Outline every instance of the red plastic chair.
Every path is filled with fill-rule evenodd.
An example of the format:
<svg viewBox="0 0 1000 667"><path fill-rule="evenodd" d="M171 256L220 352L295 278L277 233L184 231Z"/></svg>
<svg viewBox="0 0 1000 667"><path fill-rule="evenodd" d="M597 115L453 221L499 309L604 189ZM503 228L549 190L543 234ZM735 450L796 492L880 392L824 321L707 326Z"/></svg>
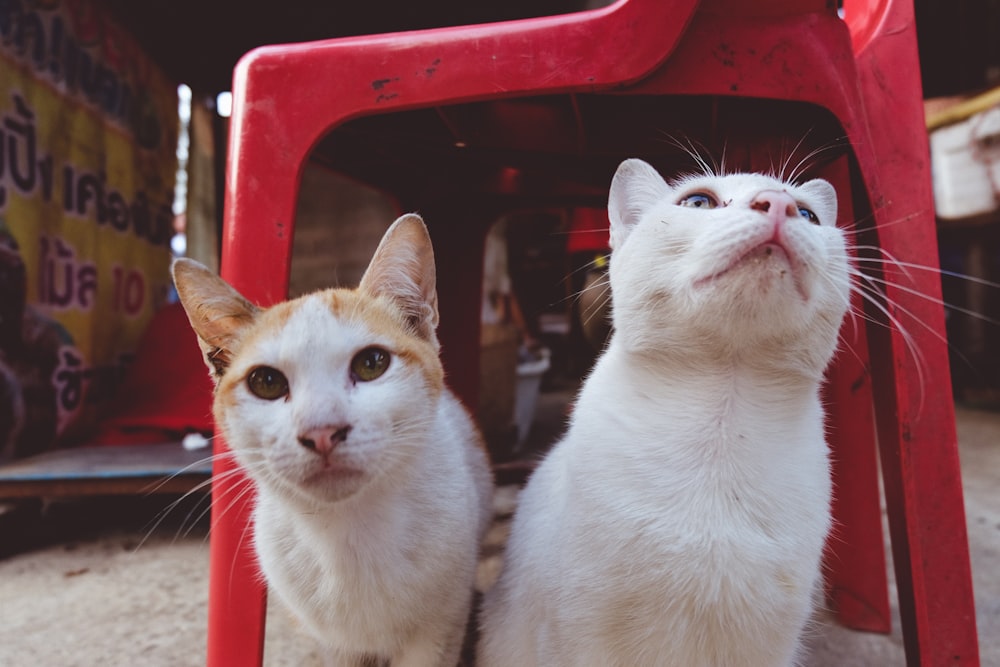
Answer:
<svg viewBox="0 0 1000 667"><path fill-rule="evenodd" d="M618 160L634 156L667 159L672 124L709 132L698 139L717 146L735 136L726 160L766 169L786 145L777 139L783 126L803 137L811 126L821 140L846 139L817 169L841 190L842 226L855 227L858 244L885 251L901 261L937 267L935 231L911 3L905 0L847 0L845 23L824 0L623 0L604 9L540 19L262 48L245 57L236 69L222 264L223 276L250 299L266 306L286 297L295 209L301 167L319 143L337 166L394 193L406 208L420 208L429 221L438 259L442 343L451 386L471 405L476 399L482 241L490 220L501 210L542 202L600 203ZM837 531L828 558L830 595L843 622L854 627L888 632L889 610L877 487L876 424L908 664L916 665L979 664L963 504L941 307L910 292L940 297L940 285L932 271L915 271L884 288L887 313L867 307L875 325L845 327L846 346L830 373L831 428L835 465ZM247 533L250 502L222 459L218 463L211 547L208 664L214 667L261 664L265 592L256 569ZM633 130L637 116L653 127L659 114L663 124L659 143ZM919 370L901 328L920 351Z"/></svg>
<svg viewBox="0 0 1000 667"><path fill-rule="evenodd" d="M213 383L205 371L205 363L195 335L180 303L172 303L156 312L141 338L135 357L115 395L115 411L99 423L98 432L88 444L127 445L149 442L153 443L180 438L191 431L209 435L213 429L212 409Z"/></svg>

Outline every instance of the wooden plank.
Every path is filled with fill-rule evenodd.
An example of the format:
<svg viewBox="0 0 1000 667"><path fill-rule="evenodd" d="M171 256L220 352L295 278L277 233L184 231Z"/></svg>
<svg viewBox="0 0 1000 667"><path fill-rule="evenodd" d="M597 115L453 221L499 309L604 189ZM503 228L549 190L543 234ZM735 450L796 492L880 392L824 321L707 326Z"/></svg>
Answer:
<svg viewBox="0 0 1000 667"><path fill-rule="evenodd" d="M0 465L0 498L105 494L184 493L211 477L211 449L185 450L179 442L166 443L119 446L85 447L57 450Z"/></svg>

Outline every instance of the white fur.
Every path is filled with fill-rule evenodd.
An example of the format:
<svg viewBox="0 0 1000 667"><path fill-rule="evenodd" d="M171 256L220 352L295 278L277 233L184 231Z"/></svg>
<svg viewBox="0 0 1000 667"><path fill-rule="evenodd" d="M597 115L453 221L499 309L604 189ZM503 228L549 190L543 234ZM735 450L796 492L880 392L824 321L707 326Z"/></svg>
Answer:
<svg viewBox="0 0 1000 667"><path fill-rule="evenodd" d="M214 411L217 423L240 464L256 484L255 544L260 566L271 589L319 643L326 665L352 667L390 660L393 667L453 667L458 661L473 597L480 542L492 518L492 480L480 436L464 408L443 384L434 325L437 321L433 254L424 224L417 216L403 216L388 230L358 290L320 292L262 312L210 272L191 260L178 260L172 268L179 293L219 384ZM387 351L391 359L384 373L366 382L352 372L352 358L373 345ZM288 394L263 398L254 394L247 379L261 366L279 370L287 380ZM320 451L323 433L346 433L333 448Z"/></svg>
<svg viewBox="0 0 1000 667"><path fill-rule="evenodd" d="M277 336L264 340L258 349L240 354L236 362L281 368L293 389L289 401L260 401L243 388L238 407L228 411L223 427L240 461L258 482L255 543L261 567L273 591L328 651L339 656L331 664L352 665L362 653L393 658L392 665L455 665L460 649L473 592L479 542L490 517L489 476L483 452L477 449L474 426L455 398L446 391L432 402L419 374L396 358L380 381L352 385L347 374L331 370L346 368L354 351L371 344L388 344L360 325L339 323L318 298L307 299ZM309 481L316 468L316 455L302 447L293 437L303 429L328 423L353 423L353 430L339 450L338 460L364 472L359 480L341 480L332 486ZM244 374L247 369L236 365L226 372Z"/></svg>
<svg viewBox="0 0 1000 667"><path fill-rule="evenodd" d="M820 561L829 526L830 483L819 386L848 303L848 263L843 235L836 229L836 197L830 184L814 180L797 188L758 174L696 177L669 187L647 164L631 159L618 168L610 198L615 334L579 394L568 432L538 468L521 495L499 582L486 596L477 664L481 667L785 666L794 664L821 579ZM820 217L821 226L796 218L782 223L781 244L788 252L758 247L774 235L774 224L749 205L764 190L786 191ZM676 202L693 192L710 192L724 205L708 211L683 208Z"/></svg>

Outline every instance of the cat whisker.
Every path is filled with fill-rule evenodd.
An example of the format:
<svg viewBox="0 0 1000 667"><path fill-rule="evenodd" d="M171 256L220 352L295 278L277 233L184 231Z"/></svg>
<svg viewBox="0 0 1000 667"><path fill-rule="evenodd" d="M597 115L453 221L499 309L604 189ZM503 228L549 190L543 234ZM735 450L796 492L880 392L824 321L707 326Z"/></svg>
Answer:
<svg viewBox="0 0 1000 667"><path fill-rule="evenodd" d="M611 288L609 279L605 278L597 281L572 294L557 301L554 305L561 304L571 300L575 304L579 304L585 294L587 294L597 289L602 290L597 299L580 315L585 316L595 310L599 311L612 297L602 298L606 296ZM585 323L590 323L588 318Z"/></svg>
<svg viewBox="0 0 1000 667"><path fill-rule="evenodd" d="M154 518L154 522L147 532L147 537L156 530L165 518L178 506L189 497L198 493L210 485L212 481L211 476L209 478L201 481L185 492L178 498L159 511Z"/></svg>
<svg viewBox="0 0 1000 667"><path fill-rule="evenodd" d="M915 211L907 215L891 221L883 222L874 222L874 214L867 215L863 218L856 219L852 228L841 229L846 235L851 236L873 232L877 232L881 229L907 223L916 218L926 213L926 211ZM862 221L872 221L871 225L862 227L857 224Z"/></svg>
<svg viewBox="0 0 1000 667"><path fill-rule="evenodd" d="M921 394L920 404L922 405L924 393L923 391L925 378L923 369L926 365L926 361L911 335L899 318L892 314L887 305L883 303L886 295L873 284L864 285L860 282L852 283L852 291L858 294L868 303L885 316L890 326L898 331L903 339L908 352L914 360L918 375L918 382ZM914 317L913 313L897 304L892 304L911 319L925 327L936 337L946 344L948 343L939 333L918 318ZM856 276L866 280L870 277L857 272Z"/></svg>
<svg viewBox="0 0 1000 667"><path fill-rule="evenodd" d="M939 267L903 261L879 246L869 245L856 245L853 249L879 252L883 257L854 256L853 261L862 267L866 266L876 266L882 269L883 274L887 274L887 267L894 266L899 269L899 273L906 277L910 282L916 282L910 270L931 272L940 276L947 276L987 287L1000 289L1000 284L983 278L945 269ZM942 300L932 298L918 290L907 288L895 281L891 281L886 278L884 284L896 286L902 290L932 301L948 309L963 313L990 323L996 324L1000 323L976 312L959 307ZM912 216L900 220L906 221ZM866 272L865 276L872 277Z"/></svg>
<svg viewBox="0 0 1000 667"><path fill-rule="evenodd" d="M160 479L146 487L141 491L146 495L151 495L175 478L203 465L210 462L214 462L218 458L229 454L228 452L224 454L213 454L198 460L181 468L173 473Z"/></svg>
<svg viewBox="0 0 1000 667"><path fill-rule="evenodd" d="M581 273L596 267L600 266L601 263L607 261L607 256L603 255L597 257L572 271L563 278L561 282L564 283L568 282L570 278Z"/></svg>
<svg viewBox="0 0 1000 667"><path fill-rule="evenodd" d="M728 147L728 139L723 141L723 144L719 163L718 174L727 174L726 166L726 162Z"/></svg>
<svg viewBox="0 0 1000 667"><path fill-rule="evenodd" d="M390 475L394 469L411 465L419 454L419 450L415 448L401 447L395 449L390 453L383 453L378 462L369 468L368 472L373 477L380 477L384 475Z"/></svg>
<svg viewBox="0 0 1000 667"><path fill-rule="evenodd" d="M601 282L596 282L566 296L551 303L552 306L561 305L569 302L578 303L584 294L604 284Z"/></svg>
<svg viewBox="0 0 1000 667"><path fill-rule="evenodd" d="M901 224L905 224L928 213L927 209L921 210L916 210L890 221L876 221L876 211L886 208L887 204L876 208L862 216L856 216L851 221L850 226L840 226L839 228L848 239L854 239L861 235L869 234L873 232L877 233L881 230ZM877 246L856 245L857 248L865 248L882 252L881 248Z"/></svg>
<svg viewBox="0 0 1000 667"><path fill-rule="evenodd" d="M152 524L147 530L143 538L137 546L136 551L144 544L172 511L188 498L202 490L212 482L211 475L209 479L201 481L157 513ZM214 454L202 458L157 481L143 490L144 495L152 495L173 479L205 464L229 456L230 452Z"/></svg>
<svg viewBox="0 0 1000 667"><path fill-rule="evenodd" d="M838 349L843 349L848 350L855 360L863 366L866 364L866 360L862 356L848 341L844 334L842 332L838 334ZM848 313L853 327L857 330L856 314L852 308ZM862 314L860 314L861 318L865 320L874 321Z"/></svg>
<svg viewBox="0 0 1000 667"><path fill-rule="evenodd" d="M900 327L899 321L893 318L889 324L853 307L849 313L852 319L859 318L876 326L892 328L900 332L909 355L913 358L918 377L917 381L919 394L918 411L922 409L924 398L924 370L925 360L912 340L910 334ZM855 359L867 366L867 359L863 357L841 336L840 341L846 349L850 350ZM870 302L872 297L865 295L864 300ZM882 306L876 305L877 309L882 310ZM891 315L886 315L886 318L891 318Z"/></svg>
<svg viewBox="0 0 1000 667"><path fill-rule="evenodd" d="M598 287L603 288L595 301L582 315L584 316L583 324L588 325L596 316L605 311L605 306L612 300L610 295L611 289L610 280L605 280L592 286L591 289Z"/></svg>
<svg viewBox="0 0 1000 667"><path fill-rule="evenodd" d="M926 271L959 279L989 287L1000 289L1000 283L995 282L974 276L953 271L938 268L934 266L930 266L907 262L903 262L893 258L890 261L895 265L899 266L906 276L911 277L904 269L912 269ZM887 260L871 257L873 258L857 258L857 261L876 264L885 262Z"/></svg>
<svg viewBox="0 0 1000 667"><path fill-rule="evenodd" d="M893 286L900 290L917 296L948 309L966 314L991 324L1000 324L1000 322L987 317L977 312L951 305L939 299L932 297L914 289L869 276L862 276L871 283L876 283ZM921 319L916 317L908 310L902 307L898 303L894 306L922 326L949 349L960 361L971 368L973 364L963 353L949 342L947 338ZM885 295L872 284L868 288L884 298ZM911 351L917 347L908 340L907 344ZM921 392L923 392L923 382L921 377ZM902 330L901 325L897 325L898 329ZM918 364L918 371L922 369Z"/></svg>
<svg viewBox="0 0 1000 667"><path fill-rule="evenodd" d="M810 134L812 130L810 129L805 132L792 149L792 150L788 152L787 156L782 162L781 167L774 176L778 179L787 182L792 182L793 178L786 178L785 173L791 160ZM774 173L773 164L773 155L772 158L772 173ZM803 164L801 159L797 166ZM785 144L783 140L781 144Z"/></svg>
<svg viewBox="0 0 1000 667"><path fill-rule="evenodd" d="M881 268L885 278L879 278L863 273L864 280L873 287L875 283L892 286L906 293L919 297L953 312L959 313L993 325L1000 325L1000 321L989 317L980 312L949 303L937 297L933 297L919 290L905 285L889 278L887 268L894 266L910 281L914 281L911 270L929 272L954 278L991 288L1000 288L1000 284L984 279L957 272L941 269L937 267L902 261L893 256L883 249L876 246L858 246L859 249L877 251L886 257L856 257L855 260L859 266L872 266ZM908 314L946 344L956 358L972 368L972 364L962 352L949 343L941 334L933 330L921 320ZM863 274L858 272L859 277Z"/></svg>
<svg viewBox="0 0 1000 667"><path fill-rule="evenodd" d="M711 156L711 152L701 146L703 150L699 151L692 139L685 137L686 143L671 134L665 132L663 133L667 138L667 142L680 150L691 158L695 163L702 175L709 176L715 176L724 173L721 166L713 161L711 165L705 157L706 154Z"/></svg>
<svg viewBox="0 0 1000 667"><path fill-rule="evenodd" d="M921 378L921 388L923 384L923 366L925 362L922 354L913 340L912 336L899 319L893 315L885 305L886 296L877 286L870 276L864 273L849 263L848 268L848 274L857 280L851 280L850 289L851 293L856 294L865 302L869 303L885 316L888 325L898 330L903 338L908 351L914 360ZM881 326L885 326L886 322L878 319L852 305L854 300L846 313L851 317L852 325L856 327L856 318ZM924 326L928 326L916 317L908 310L894 303L897 308L901 310L912 319ZM831 278L823 273L817 274L830 285L836 287L833 283Z"/></svg>
<svg viewBox="0 0 1000 667"><path fill-rule="evenodd" d="M146 534L137 546L136 550L142 547L145 543L168 516L174 510L188 498L203 491L207 488L211 488L214 483L234 475L238 475L243 473L242 469L237 468L221 474L215 474L211 477L200 482L166 507L157 514L152 525L146 530ZM192 522L191 516L201 503L201 500L195 505L182 522L175 538L187 536L190 532L204 517L211 508L216 499L207 493L208 505ZM217 457L221 458L228 455L228 452Z"/></svg>
<svg viewBox="0 0 1000 667"><path fill-rule="evenodd" d="M215 475L204 484L212 484L212 490L209 503L189 524L188 533L196 525L202 522L209 513L217 504L226 500L230 500L229 504L220 512L219 516L226 514L248 493L252 492L255 487L248 481L243 484L229 485L224 491L220 493L218 482L234 477L239 477L248 473L247 469L239 468L234 468L219 475ZM255 473L260 474L267 473L266 468L261 466ZM236 493L236 498L228 499L226 496Z"/></svg>
<svg viewBox="0 0 1000 667"><path fill-rule="evenodd" d="M845 322L849 322L854 334L849 338L853 340L858 334L859 329L865 325L859 324L859 320L881 326L883 323L877 320L857 307L852 299L851 304L845 314ZM838 340L837 349L847 349L862 366L867 363L865 358L851 345L842 325L838 333ZM852 292L855 290L852 286Z"/></svg>
<svg viewBox="0 0 1000 667"><path fill-rule="evenodd" d="M925 363L923 356L907 330L903 327L901 322L887 313L881 304L872 301L876 296L863 292L862 288L852 288L852 292L857 292L861 297L863 301L871 303L884 314L889 322L875 317L857 306L852 304L847 313L856 333L858 325L858 320L880 327L888 327L895 328L902 336L908 352L913 358L920 377L921 392L923 388L923 370ZM838 337L845 348L850 349L856 360L866 365L868 361L849 345L842 332Z"/></svg>
<svg viewBox="0 0 1000 667"><path fill-rule="evenodd" d="M890 252L877 246L862 245L860 246L855 246L855 251L862 250L877 251L885 257L867 257L855 254L854 261L857 265L863 264L873 264L880 267L884 274L887 266L892 265L898 267L899 271L904 275L912 282L913 278L904 265Z"/></svg>
<svg viewBox="0 0 1000 667"><path fill-rule="evenodd" d="M246 499L247 496L256 493L256 488L248 479L245 483L236 485L229 487L228 492L235 495L227 499L227 505L213 517L217 520L226 515ZM212 505L213 509L217 503L224 499L221 497L213 497ZM207 509L199 516L199 520L205 516L209 510ZM251 522L249 520L244 528L244 534L249 527ZM242 545L242 537L239 544Z"/></svg>
<svg viewBox="0 0 1000 667"><path fill-rule="evenodd" d="M857 320L860 319L861 321L880 326L884 326L884 322L867 313L862 309L858 309L857 307L852 305L849 311L852 319L852 325L857 327Z"/></svg>
<svg viewBox="0 0 1000 667"><path fill-rule="evenodd" d="M227 481L231 478L237 478L244 477L249 480L252 475L267 475L270 471L266 463L261 462L247 466L237 466L219 474L214 474L212 478L209 482L213 484L212 491L212 505L223 499L225 493L233 493L235 489L241 489L245 486L253 486L236 484L227 486L224 492L220 493L218 487L219 482ZM201 513L196 521L200 521L211 507Z"/></svg>
<svg viewBox="0 0 1000 667"><path fill-rule="evenodd" d="M252 521L247 521L243 526L234 554L239 553L244 547L247 537L252 525ZM248 484L233 502L226 510L227 512L238 503L242 501L245 496L253 490L252 485ZM230 567L229 580L229 586L232 586L235 574L237 559L234 557ZM258 578L263 578L263 573L258 573Z"/></svg>
<svg viewBox="0 0 1000 667"><path fill-rule="evenodd" d="M593 282L583 287L574 294L560 301L565 301L571 298L578 302L581 296L594 289L603 287L610 284L610 277L606 274L599 277Z"/></svg>
<svg viewBox="0 0 1000 667"><path fill-rule="evenodd" d="M781 179L790 182L797 182L807 170L811 168L810 162L818 159L823 154L843 147L846 137L843 137L838 140L834 140L827 144L816 148L812 150L802 158L799 161L793 168L787 179ZM796 150L800 147L797 145ZM801 140L798 145L801 145Z"/></svg>
<svg viewBox="0 0 1000 667"><path fill-rule="evenodd" d="M179 507L181 503L204 489L211 484L211 480L206 480L201 482L165 507L157 513L151 523L144 528L144 534L133 550L134 553L138 552L149 540L170 514ZM180 527L174 537L174 541L180 536L191 517L192 510L182 521ZM195 507L201 504L199 500Z"/></svg>
<svg viewBox="0 0 1000 667"><path fill-rule="evenodd" d="M895 282L875 277L865 274L865 279L874 282L884 285L891 286L904 292L921 298L927 301L943 307L954 312L958 312L991 324L1000 325L1000 321L989 317L983 314L963 307L948 303L941 299L928 295L917 289L911 288Z"/></svg>

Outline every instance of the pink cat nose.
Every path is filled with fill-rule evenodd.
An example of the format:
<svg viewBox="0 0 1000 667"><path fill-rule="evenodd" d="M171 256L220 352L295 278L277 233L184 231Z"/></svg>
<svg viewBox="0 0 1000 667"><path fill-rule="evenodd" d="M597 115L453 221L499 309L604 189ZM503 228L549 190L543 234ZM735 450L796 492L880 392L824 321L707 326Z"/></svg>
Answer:
<svg viewBox="0 0 1000 667"><path fill-rule="evenodd" d="M794 199L785 192L773 190L761 191L750 204L751 208L774 217L780 217L783 211L786 218L794 218L798 216L798 206Z"/></svg>
<svg viewBox="0 0 1000 667"><path fill-rule="evenodd" d="M325 456L331 452L345 440L351 429L349 425L336 425L332 426L326 426L310 430L300 435L298 439L301 445L310 450L314 451L318 454Z"/></svg>

